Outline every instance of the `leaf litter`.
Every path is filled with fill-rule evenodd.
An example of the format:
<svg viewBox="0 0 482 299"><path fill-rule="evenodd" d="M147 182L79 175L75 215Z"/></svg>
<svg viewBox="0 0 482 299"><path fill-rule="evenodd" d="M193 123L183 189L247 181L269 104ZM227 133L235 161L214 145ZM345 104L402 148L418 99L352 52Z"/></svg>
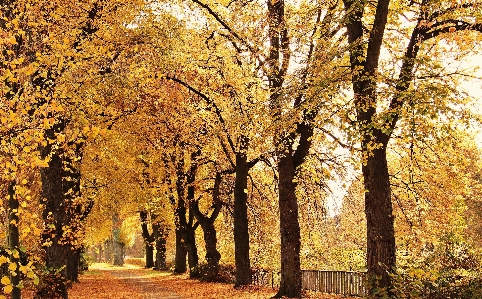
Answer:
<svg viewBox="0 0 482 299"><path fill-rule="evenodd" d="M186 274L178 275L165 271L156 271L132 265L128 265L120 267L97 263L91 266L88 271L81 275L78 283L74 283L69 292L69 299L191 299L266 299L271 298L276 294L276 290L271 288L251 285L235 289L233 284L203 282L191 279ZM305 292L303 298L314 299L325 299L358 298L329 294L325 294L314 292ZM23 292L23 298L30 299L33 292Z"/></svg>

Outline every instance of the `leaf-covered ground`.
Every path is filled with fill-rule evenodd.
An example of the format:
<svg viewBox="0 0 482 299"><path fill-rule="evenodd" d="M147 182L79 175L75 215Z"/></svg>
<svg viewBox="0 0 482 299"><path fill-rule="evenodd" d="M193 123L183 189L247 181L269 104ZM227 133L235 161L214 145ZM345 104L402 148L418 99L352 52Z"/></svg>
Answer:
<svg viewBox="0 0 482 299"><path fill-rule="evenodd" d="M174 275L168 272L155 271L132 265L128 265L124 267L116 267L105 264L95 264L90 267L88 271L81 275L79 283L75 283L69 293L69 299L182 299L221 299L228 298L245 299L270 298L277 292L270 288L251 286L241 289L234 289L232 284L211 283L201 282L189 279L187 275ZM315 299L337 299L346 297L315 293L306 294L306 298ZM25 291L22 298L31 298L31 293Z"/></svg>

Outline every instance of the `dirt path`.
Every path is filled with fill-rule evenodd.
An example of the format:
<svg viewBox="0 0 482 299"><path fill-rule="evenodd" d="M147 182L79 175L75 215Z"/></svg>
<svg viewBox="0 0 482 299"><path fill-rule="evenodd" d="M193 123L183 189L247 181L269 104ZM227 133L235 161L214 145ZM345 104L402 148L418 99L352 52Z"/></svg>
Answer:
<svg viewBox="0 0 482 299"><path fill-rule="evenodd" d="M89 299L93 298L106 299L184 299L181 295L177 294L158 283L152 278L149 271L141 268L129 267L116 267L98 264L90 268L85 274L81 275L80 283L75 283L69 293L69 299Z"/></svg>
<svg viewBox="0 0 482 299"><path fill-rule="evenodd" d="M239 290L234 290L233 285L216 283L207 283L189 279L186 275L174 275L168 272L155 271L131 265L123 267L116 267L105 264L93 264L86 273L82 274L80 278L80 283L75 283L69 292L69 299L217 299L228 298L247 299L270 298L275 294L274 290L268 288L250 287Z"/></svg>
<svg viewBox="0 0 482 299"><path fill-rule="evenodd" d="M139 294L140 294L139 298L148 299L182 299L181 296L162 287L152 279L143 275L137 271L127 271L124 269L118 270L111 271L111 275L119 279L121 283L125 285L128 289L135 290Z"/></svg>
<svg viewBox="0 0 482 299"><path fill-rule="evenodd" d="M128 265L124 267L115 267L105 264L94 264L87 272L81 275L80 279L80 283L75 283L69 292L69 299L235 299L267 299L272 297L276 294L276 290L264 287L248 286L241 289L234 289L232 284L208 283L190 279L185 275L174 275L168 272L156 271L142 268L138 266ZM307 293L304 299L340 299L344 297L317 293ZM21 298L29 299L28 295Z"/></svg>

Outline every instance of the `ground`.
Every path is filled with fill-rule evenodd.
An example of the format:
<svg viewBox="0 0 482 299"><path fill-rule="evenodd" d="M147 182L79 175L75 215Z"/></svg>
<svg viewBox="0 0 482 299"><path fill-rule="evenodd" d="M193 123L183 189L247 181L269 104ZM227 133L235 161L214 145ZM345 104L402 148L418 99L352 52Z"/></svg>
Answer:
<svg viewBox="0 0 482 299"><path fill-rule="evenodd" d="M123 267L116 267L105 264L94 264L85 273L81 275L79 283L75 283L69 293L69 299L161 299L222 299L227 298L246 299L271 298L277 291L270 288L250 286L239 290L233 288L233 284L209 283L201 282L189 279L187 275L175 275L169 272L156 271L133 265L127 265ZM306 294L306 298L313 299L329 299L348 298L346 297L315 293ZM24 292L22 298L31 299L31 293Z"/></svg>

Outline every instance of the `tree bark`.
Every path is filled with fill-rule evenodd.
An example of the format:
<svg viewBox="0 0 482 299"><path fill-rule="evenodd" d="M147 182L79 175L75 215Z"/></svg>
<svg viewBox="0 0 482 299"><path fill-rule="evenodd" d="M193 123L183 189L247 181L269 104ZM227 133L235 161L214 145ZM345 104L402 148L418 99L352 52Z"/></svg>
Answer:
<svg viewBox="0 0 482 299"><path fill-rule="evenodd" d="M188 256L188 262L190 273L191 279L196 271L191 270L198 267L199 261L195 237L195 232L200 222L195 222L195 218L193 212L191 208L189 208L188 212L188 221L185 232L186 232L186 244ZM190 203L194 201L195 193L195 188L194 186L197 168L197 159L200 154L200 150L195 150L197 151L192 152L190 156L191 165L186 175L187 195L187 203Z"/></svg>
<svg viewBox="0 0 482 299"><path fill-rule="evenodd" d="M176 210L177 225L176 230L176 255L175 259L176 263L175 268L175 273L185 273L187 270L186 261L187 263L188 246L188 242L187 238L188 234L188 230L186 218L186 209L185 204L183 199L178 198L178 206Z"/></svg>
<svg viewBox="0 0 482 299"><path fill-rule="evenodd" d="M114 260L113 261L113 265L118 266L124 266L125 246L122 242L116 241L114 241L113 244L113 256Z"/></svg>
<svg viewBox="0 0 482 299"><path fill-rule="evenodd" d="M212 205L214 209L211 216L204 215L199 208L198 200L192 200L190 203L190 210L197 220L203 231L205 244L206 256L205 256L208 266L207 280L215 280L217 276L219 268L219 262L221 258L221 255L217 249L217 238L214 223L222 207L222 203L220 199L220 186L222 178L218 172L216 176L212 194Z"/></svg>
<svg viewBox="0 0 482 299"><path fill-rule="evenodd" d="M235 266L236 270L235 275L235 287L252 284L249 250L250 249L249 240L247 198L247 194L248 166L246 153L242 152L236 154L236 172L234 192L234 234L235 256Z"/></svg>
<svg viewBox="0 0 482 299"><path fill-rule="evenodd" d="M197 267L199 263L199 259L197 249L195 237L195 231L197 227L197 225L193 226L191 226L187 227L185 236L188 261L189 269L192 270L193 269ZM191 271L190 275L193 279L195 276L193 271Z"/></svg>
<svg viewBox="0 0 482 299"><path fill-rule="evenodd" d="M300 249L300 230L298 216L298 207L296 195L296 185L294 181L296 174L296 169L302 162L306 156L311 142L305 136L301 136L299 146L294 154L293 145L296 138L296 133L286 133L280 130L275 133L274 139L277 158L277 164L279 176L278 189L281 249L281 276L280 287L275 297L279 298L283 297L296 298L301 297L301 286ZM281 103L284 78L290 62L289 45L289 39L285 19L284 0L267 1L269 24L268 32L270 45L268 78L270 87L270 104L275 121L280 122L283 108ZM296 98L293 108L297 109L302 96ZM303 133L310 133L306 129ZM295 160L294 155L298 156Z"/></svg>
<svg viewBox="0 0 482 299"><path fill-rule="evenodd" d="M20 245L18 223L19 225L19 218L17 214L19 207L19 203L15 195L15 187L16 183L13 179L8 186L8 219L9 223L8 228L8 246L12 253L10 256L10 262L14 263L18 266L14 272L9 275L12 286L13 284L13 289L11 293L11 299L21 299L21 290L18 286L20 282L20 273L19 269L20 265L20 259L13 254L14 250L20 253L19 250Z"/></svg>
<svg viewBox="0 0 482 299"><path fill-rule="evenodd" d="M217 274L220 258L221 260L221 255L217 249L217 240L216 231L214 226L214 222L210 221L206 221L204 224L200 223L204 233L205 247L206 251L206 255L205 257L208 265L212 270L213 274Z"/></svg>
<svg viewBox="0 0 482 299"><path fill-rule="evenodd" d="M154 266L154 247L152 244L148 243L146 243L145 246L145 268L153 268Z"/></svg>
<svg viewBox="0 0 482 299"><path fill-rule="evenodd" d="M74 164L74 157L70 157L59 147L54 153L50 144L39 149L43 158L50 156L48 167L42 168L40 170L42 185L42 193L44 208L42 215L45 224L45 228L42 235L42 240L44 245L46 267L55 273L59 270L61 282L58 290L64 298L68 298L67 287L68 280L72 278L75 280L78 276L78 267L67 263L70 258L77 255L75 245L77 238L77 233L82 226L85 219L93 207L93 200L86 205L79 203L75 203L75 199L80 196L80 182L81 174ZM46 139L56 139L56 133L64 130L66 125L64 120L60 119L52 128L45 131L44 134ZM77 159L82 157L81 151L83 143L75 144L75 153L77 153Z"/></svg>
<svg viewBox="0 0 482 299"><path fill-rule="evenodd" d="M67 273L67 279L70 281L74 282L78 282L79 270L81 253L81 249L79 247L78 249L70 250L68 254L67 261L66 269Z"/></svg>
<svg viewBox="0 0 482 299"><path fill-rule="evenodd" d="M185 234L183 230L185 228L176 228L175 232L176 240L175 262L175 268L174 272L177 273L185 273L187 270L187 258L186 260L187 255L187 251L183 236Z"/></svg>
<svg viewBox="0 0 482 299"><path fill-rule="evenodd" d="M103 262L105 261L104 252L104 248L103 244L100 244L96 247L98 248L98 252L96 249L96 262Z"/></svg>
<svg viewBox="0 0 482 299"><path fill-rule="evenodd" d="M113 263L113 251L114 253L113 245L113 241L111 240L107 240L104 242L103 251L103 260L104 262Z"/></svg>
<svg viewBox="0 0 482 299"><path fill-rule="evenodd" d="M67 216L72 233L68 237L68 243L73 244L77 244L78 236L74 233L79 231L82 227L86 218L92 209L94 202L92 200L86 204L82 203L75 203L75 199L81 196L81 191L80 187L81 183L81 173L73 163L73 159L69 157L63 157L64 169L63 175L64 201L67 207ZM71 245L67 247L66 270L66 276L69 281L78 281L80 259L82 248L77 245L73 246ZM76 147L77 158L82 158L81 148L84 144L78 144Z"/></svg>
<svg viewBox="0 0 482 299"><path fill-rule="evenodd" d="M69 250L68 246L64 245L61 239L64 233L63 226L70 223L67 218L66 203L64 199L63 178L63 161L58 153L53 153L47 167L40 170L42 183L42 197L45 199L44 204L44 210L42 214L45 224L45 229L42 235L42 239L43 243L48 245L44 247L45 251L45 259L46 267L55 271L61 270L59 272L62 278L66 279L67 275L66 267L66 260ZM61 282L58 289L64 299L68 299L67 286L65 283ZM48 150L43 156L45 157L50 151Z"/></svg>
<svg viewBox="0 0 482 299"><path fill-rule="evenodd" d="M280 287L276 297L301 298L301 280L300 251L301 243L300 228L298 218L298 205L295 191L297 186L294 181L295 175L295 171L293 157L291 153L286 153L284 156L280 157L278 162L279 180L279 197L281 252L281 276Z"/></svg>
<svg viewBox="0 0 482 299"><path fill-rule="evenodd" d="M394 223L392 211L391 193L386 155L386 151L391 132L395 127L398 117L397 110L400 104L395 96L395 107L391 102L390 107L393 112L391 119L385 124L375 124L377 113L377 72L382 42L388 15L389 0L381 0L377 2L376 12L367 46L363 41L365 29L363 24L364 4L351 0L344 0L345 10L349 12L347 24L348 41L351 45L350 50L350 63L353 74L352 81L358 125L362 138L361 143L365 160L362 165L365 191L365 212L367 219L367 257L368 295L374 298L384 298L385 294L379 290L385 290L387 295L391 296L392 283L389 275L396 266ZM411 73L412 64L403 63L400 79L407 78L406 73ZM397 90L401 91L409 85L403 85L406 87L397 86ZM389 129L384 132L377 126L385 127ZM379 148L372 149L375 144ZM409 55L416 55L410 51ZM411 41L409 45L416 44Z"/></svg>
<svg viewBox="0 0 482 299"><path fill-rule="evenodd" d="M176 232L175 230L176 238L175 273L185 273L187 270L187 259L186 257L188 252L187 243L188 243L187 238L187 225L186 214L187 210L185 198L186 188L186 176L184 170L184 154L179 157L171 157L175 165L177 179L176 182L177 204L175 210Z"/></svg>
<svg viewBox="0 0 482 299"><path fill-rule="evenodd" d="M390 274L395 266L396 256L394 221L392 213L391 191L389 180L389 175L386 157L386 146L372 151L372 156L369 157L366 165L362 167L365 190L365 212L367 220L367 260L368 270L367 274L370 280L370 293L374 293L378 288L384 288L390 293L391 281Z"/></svg>
<svg viewBox="0 0 482 299"><path fill-rule="evenodd" d="M151 226L153 226L153 230L155 242L156 252L155 264L155 268L159 270L167 270L166 257L166 249L167 229L160 223L156 223Z"/></svg>
<svg viewBox="0 0 482 299"><path fill-rule="evenodd" d="M311 139L313 135L313 122L316 112L304 110L303 113L303 120L297 123L296 132L284 137L280 137L276 146L278 155L279 191L280 230L281 244L281 278L279 290L275 297L282 297L297 298L301 297L302 289L300 255L301 240L298 213L298 203L296 193L297 184L296 177L299 171L299 167L303 164L308 154L311 147ZM295 136L299 134L298 144L295 151L293 151Z"/></svg>
<svg viewBox="0 0 482 299"><path fill-rule="evenodd" d="M149 234L147 220L148 222L148 215L146 211L140 211L141 226L142 232L142 236L144 240L145 248L145 266L146 268L150 268L154 267L154 260L153 256L154 252L154 244L153 246L154 238L154 232Z"/></svg>

